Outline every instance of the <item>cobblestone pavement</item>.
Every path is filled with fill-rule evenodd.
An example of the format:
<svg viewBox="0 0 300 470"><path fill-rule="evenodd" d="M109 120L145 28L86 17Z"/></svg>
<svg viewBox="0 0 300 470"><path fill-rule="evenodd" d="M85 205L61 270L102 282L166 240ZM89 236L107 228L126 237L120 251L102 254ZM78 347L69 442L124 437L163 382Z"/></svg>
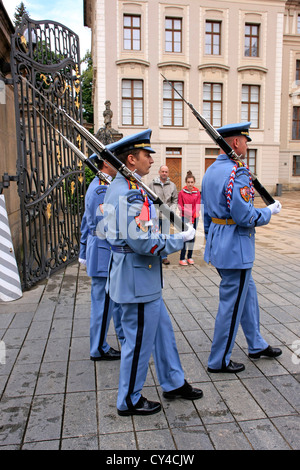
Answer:
<svg viewBox="0 0 300 470"><path fill-rule="evenodd" d="M75 449L177 451L237 449L284 450L300 449L300 225L300 192L284 193L279 199L283 206L281 213L273 217L269 226L257 228L256 257L253 274L257 286L261 311L261 332L270 345L282 347L283 355L275 359L262 359L252 362L247 355L247 348L243 332L239 330L232 358L245 363L246 370L239 374L209 374L206 369L218 303L218 290L219 278L214 268L203 263L203 248L194 252L195 266L179 267L179 252L170 256L171 265L164 267L165 286L163 296L172 319L182 363L188 380L203 390L204 398L190 403L183 400L169 401L163 398L152 360L143 393L147 398L161 401L163 409L160 413L146 417L118 417L116 410L119 362L93 363L89 358L89 331L90 281L84 269L76 262L23 294L22 298L13 302L0 302L0 337L5 348L5 355L0 364L0 450L32 449L67 450ZM109 341L112 347L119 347L112 324L109 331ZM197 248L201 245L202 234L197 235Z"/></svg>

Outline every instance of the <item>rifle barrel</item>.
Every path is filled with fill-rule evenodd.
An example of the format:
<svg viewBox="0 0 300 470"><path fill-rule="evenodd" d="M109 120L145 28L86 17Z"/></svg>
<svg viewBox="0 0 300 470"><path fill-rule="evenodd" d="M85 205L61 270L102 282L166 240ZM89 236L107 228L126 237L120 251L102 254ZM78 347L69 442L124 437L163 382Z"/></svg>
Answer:
<svg viewBox="0 0 300 470"><path fill-rule="evenodd" d="M239 156L237 155L231 147L215 128L195 109L193 105L186 100L182 96L168 79L162 74L162 76L169 84L173 89L190 108L192 112L196 118L201 124L204 128L208 134L221 149L227 154L229 158L243 163ZM252 179L254 187L267 205L273 204L275 201L266 189L259 181L256 176L249 170L250 175Z"/></svg>
<svg viewBox="0 0 300 470"><path fill-rule="evenodd" d="M134 172L130 171L122 162L93 135L80 124L70 116L63 109L59 109L86 140L87 140L96 153L100 153L102 158L107 161L119 172L126 178L133 180L146 191L152 201L157 205L159 210L165 217L169 219L176 229L180 231L186 231L188 227L177 214L170 209L148 186L137 177Z"/></svg>

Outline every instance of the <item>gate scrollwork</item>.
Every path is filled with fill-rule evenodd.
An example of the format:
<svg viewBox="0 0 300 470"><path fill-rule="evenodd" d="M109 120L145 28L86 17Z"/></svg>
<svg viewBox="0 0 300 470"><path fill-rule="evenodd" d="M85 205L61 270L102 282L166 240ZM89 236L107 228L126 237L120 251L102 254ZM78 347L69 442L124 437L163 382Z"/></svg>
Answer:
<svg viewBox="0 0 300 470"><path fill-rule="evenodd" d="M56 129L80 148L82 144L76 133L57 110L62 107L68 114L81 123L82 117L79 41L78 35L62 24L48 21L35 21L25 15L12 37L11 52L11 63L14 88L18 154L17 168L18 180L18 191L20 196L23 239L23 258L22 269L23 287L28 288L49 275L77 258L80 244L80 228L84 205L85 181L82 165L72 151L62 142Z"/></svg>

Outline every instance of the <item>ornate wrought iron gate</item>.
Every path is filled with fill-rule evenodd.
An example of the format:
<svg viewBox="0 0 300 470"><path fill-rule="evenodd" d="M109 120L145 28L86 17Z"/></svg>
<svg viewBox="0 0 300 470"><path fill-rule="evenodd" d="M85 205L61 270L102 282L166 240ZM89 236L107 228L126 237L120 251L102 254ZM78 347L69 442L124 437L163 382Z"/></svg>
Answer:
<svg viewBox="0 0 300 470"><path fill-rule="evenodd" d="M20 195L23 238L23 256L22 271L23 287L27 288L74 260L78 255L80 240L80 227L84 206L85 180L82 164L70 149L64 145L55 129L57 129L81 149L82 144L77 132L72 129L58 110L62 108L79 123L82 119L79 39L76 34L61 24L47 21L37 22L25 16L12 38L11 55L11 64L14 87L18 153L17 171L18 175L18 191Z"/></svg>

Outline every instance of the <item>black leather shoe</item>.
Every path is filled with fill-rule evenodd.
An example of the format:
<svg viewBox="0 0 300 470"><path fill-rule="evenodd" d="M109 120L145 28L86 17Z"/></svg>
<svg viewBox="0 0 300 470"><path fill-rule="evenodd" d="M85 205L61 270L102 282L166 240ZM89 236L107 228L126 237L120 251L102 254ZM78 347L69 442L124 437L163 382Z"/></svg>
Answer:
<svg viewBox="0 0 300 470"><path fill-rule="evenodd" d="M143 415L149 415L154 414L160 411L161 409L161 405L159 402L155 402L147 400L145 397L141 396L139 400L135 406L131 409L124 410L120 410L118 409L117 411L120 416Z"/></svg>
<svg viewBox="0 0 300 470"><path fill-rule="evenodd" d="M120 351L118 351L114 349L111 347L107 352L98 357L96 357L90 356L90 359L94 361L107 361L120 360L121 355Z"/></svg>
<svg viewBox="0 0 300 470"><path fill-rule="evenodd" d="M244 370L245 368L244 364L240 363L236 363L230 360L228 365L219 369L215 369L207 368L208 372L215 373L238 373Z"/></svg>
<svg viewBox="0 0 300 470"><path fill-rule="evenodd" d="M249 353L249 357L253 359L257 359L261 357L262 356L273 358L280 356L282 354L282 350L279 348L274 348L269 345L266 349L257 353Z"/></svg>
<svg viewBox="0 0 300 470"><path fill-rule="evenodd" d="M170 263L170 262L167 258L163 258L165 259L162 259L162 263L166 265L169 265Z"/></svg>
<svg viewBox="0 0 300 470"><path fill-rule="evenodd" d="M171 399L181 398L189 400L195 400L200 398L204 395L203 394L202 390L195 388L193 388L185 379L184 385L181 387L168 392L163 392L163 394L164 398Z"/></svg>

